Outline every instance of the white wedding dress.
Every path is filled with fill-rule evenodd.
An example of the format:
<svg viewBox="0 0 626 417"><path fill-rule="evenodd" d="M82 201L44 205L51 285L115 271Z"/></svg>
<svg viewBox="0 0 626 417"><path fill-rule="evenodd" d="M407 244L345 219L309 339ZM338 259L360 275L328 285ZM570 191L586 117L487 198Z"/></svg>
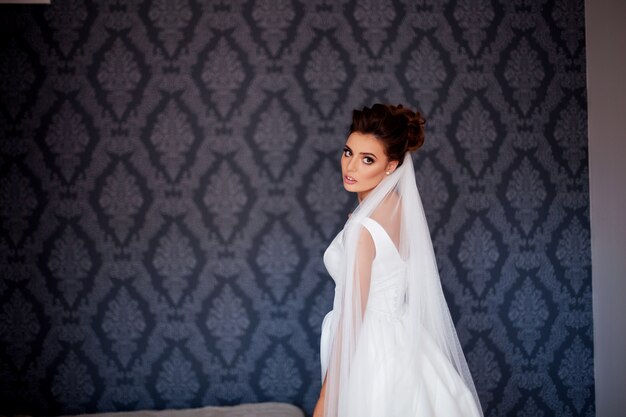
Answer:
<svg viewBox="0 0 626 417"><path fill-rule="evenodd" d="M370 287L361 329L350 368L349 382L350 398L360 398L347 406L350 416L343 415L339 417L427 417L432 416L461 417L477 417L483 415L478 411L474 398L455 369L426 332L420 332L419 351L411 353L408 344L408 335L417 329L407 328L406 311L406 266L391 238L380 224L367 216L361 222L369 232L374 242L376 254L372 262ZM337 287L343 286L341 271L345 262L344 243L344 229L333 240L324 253L324 262ZM335 311L331 310L325 317L322 325L320 355L323 381L329 365L329 359L332 342L332 330Z"/></svg>

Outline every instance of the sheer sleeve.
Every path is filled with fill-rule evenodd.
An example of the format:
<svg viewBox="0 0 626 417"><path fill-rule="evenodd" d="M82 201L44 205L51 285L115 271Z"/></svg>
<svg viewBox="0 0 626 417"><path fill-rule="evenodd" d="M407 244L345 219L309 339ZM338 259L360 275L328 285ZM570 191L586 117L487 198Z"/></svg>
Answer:
<svg viewBox="0 0 626 417"><path fill-rule="evenodd" d="M343 389L344 393L349 387L349 377L354 353L357 348L360 332L365 315L371 282L372 265L376 255L374 239L366 227L360 223L348 239L353 238L352 244L353 250L346 251L344 278L343 284L335 290L341 291L341 295L337 299L338 304L333 307L336 312L335 327L328 367L323 384L325 416L333 416L342 415L341 410L350 406L345 400L349 397L338 395Z"/></svg>

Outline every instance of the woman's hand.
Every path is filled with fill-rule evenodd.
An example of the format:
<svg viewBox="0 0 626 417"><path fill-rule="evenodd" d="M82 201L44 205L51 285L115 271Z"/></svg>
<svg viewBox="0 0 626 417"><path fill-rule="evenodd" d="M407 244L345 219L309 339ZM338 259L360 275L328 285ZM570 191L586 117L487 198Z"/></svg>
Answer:
<svg viewBox="0 0 626 417"><path fill-rule="evenodd" d="M313 412L313 416L311 417L324 417L325 399L326 383L326 379L325 377L320 391L320 395Z"/></svg>
<svg viewBox="0 0 626 417"><path fill-rule="evenodd" d="M317 402L313 412L313 416L311 417L324 417L324 399L321 395Z"/></svg>

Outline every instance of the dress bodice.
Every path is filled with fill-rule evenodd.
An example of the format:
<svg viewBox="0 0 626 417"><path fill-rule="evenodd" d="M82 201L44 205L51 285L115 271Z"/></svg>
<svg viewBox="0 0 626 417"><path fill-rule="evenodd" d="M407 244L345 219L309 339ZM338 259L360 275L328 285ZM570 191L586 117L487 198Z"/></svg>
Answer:
<svg viewBox="0 0 626 417"><path fill-rule="evenodd" d="M366 218L361 221L371 235L375 245L376 254L372 262L370 287L366 310L379 313L395 316L401 315L404 309L406 288L405 264L392 240L382 226L372 218ZM344 230L341 230L325 251L323 258L326 268L338 287L343 284L346 257L344 243Z"/></svg>

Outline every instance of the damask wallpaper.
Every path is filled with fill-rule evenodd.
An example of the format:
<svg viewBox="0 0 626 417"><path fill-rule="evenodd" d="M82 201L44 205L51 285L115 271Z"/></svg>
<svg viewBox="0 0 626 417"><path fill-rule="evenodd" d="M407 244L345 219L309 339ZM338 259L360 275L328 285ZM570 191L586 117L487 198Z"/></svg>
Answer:
<svg viewBox="0 0 626 417"><path fill-rule="evenodd" d="M245 0L221 1L175 0L114 1L52 0L52 6L0 6L0 413L57 414L150 408L172 408L282 400L311 411L320 389L318 352L321 318L331 307L333 285L323 266L321 255L356 203L342 188L338 161L353 108L378 101L401 103L420 109L427 118L427 143L415 157L418 183L425 205L445 292L487 416L594 416L594 398L583 0Z"/></svg>

